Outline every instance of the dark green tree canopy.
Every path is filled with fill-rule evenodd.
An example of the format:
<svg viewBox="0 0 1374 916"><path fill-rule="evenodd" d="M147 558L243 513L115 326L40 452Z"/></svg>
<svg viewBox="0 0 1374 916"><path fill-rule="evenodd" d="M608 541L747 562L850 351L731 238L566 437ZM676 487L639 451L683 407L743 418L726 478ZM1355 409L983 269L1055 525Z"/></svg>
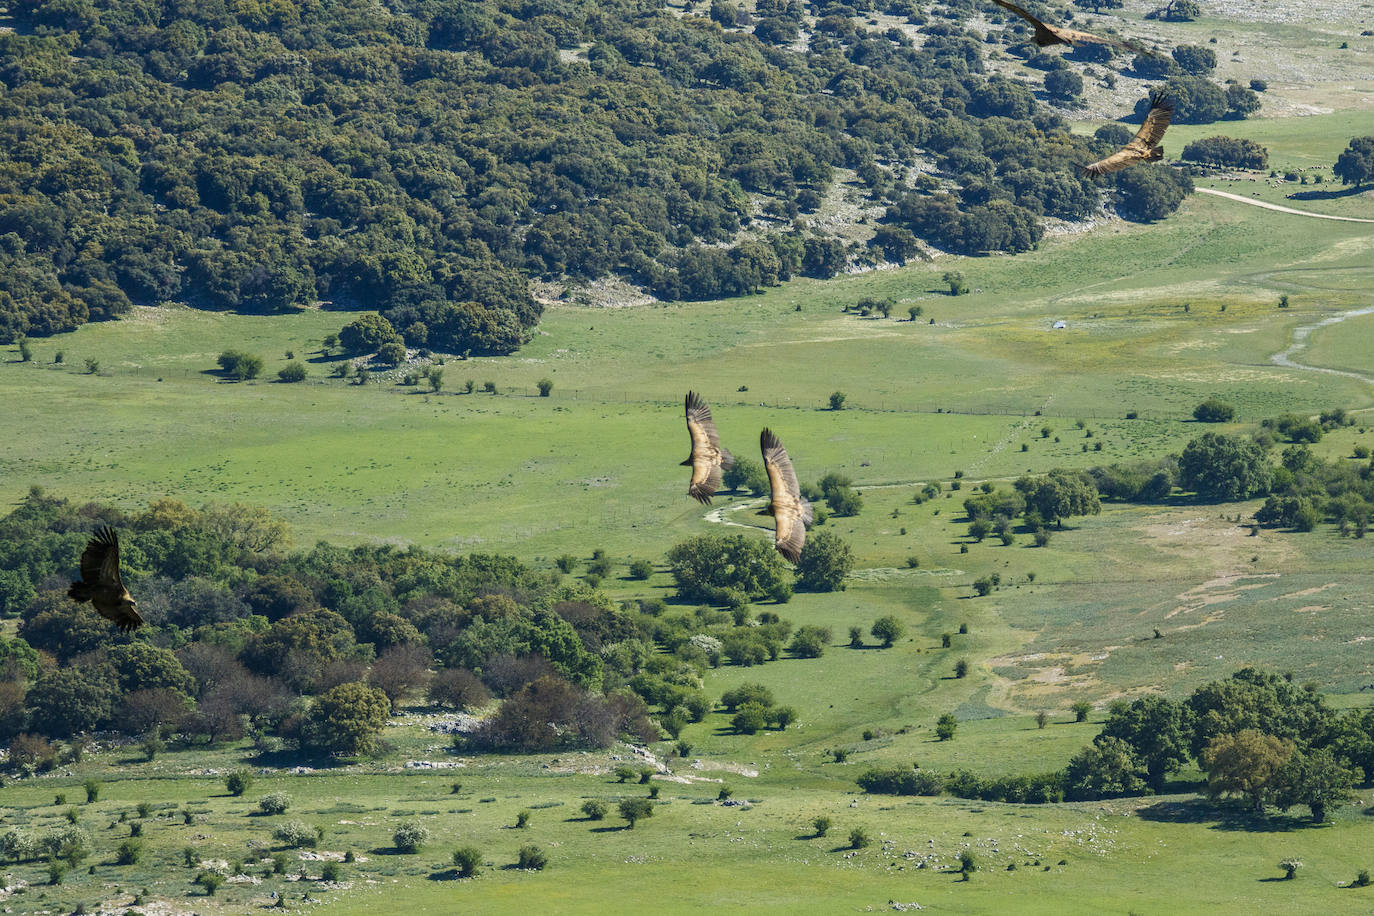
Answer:
<svg viewBox="0 0 1374 916"><path fill-rule="evenodd" d="M1352 139L1347 147L1339 156L1333 167L1333 174L1341 178L1343 184L1354 184L1358 188L1374 179L1374 136L1366 136Z"/></svg>
<svg viewBox="0 0 1374 916"><path fill-rule="evenodd" d="M751 600L776 596L783 588L790 595L791 575L786 564L768 541L742 535L703 535L678 544L669 551L667 556L679 596L688 600L723 602L731 591L740 593Z"/></svg>
<svg viewBox="0 0 1374 916"><path fill-rule="evenodd" d="M1200 498L1213 501L1232 501L1262 495L1269 490L1272 470L1264 450L1252 440L1215 433L1207 433L1185 445L1179 461L1180 487L1196 492Z"/></svg>

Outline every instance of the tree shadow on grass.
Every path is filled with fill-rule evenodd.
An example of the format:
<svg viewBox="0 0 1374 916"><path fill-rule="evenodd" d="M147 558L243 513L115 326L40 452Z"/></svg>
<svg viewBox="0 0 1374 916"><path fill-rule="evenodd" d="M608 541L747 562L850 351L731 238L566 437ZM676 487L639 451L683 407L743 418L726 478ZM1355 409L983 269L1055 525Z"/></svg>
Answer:
<svg viewBox="0 0 1374 916"><path fill-rule="evenodd" d="M624 825L609 825L590 829L590 832L603 833L618 832L631 829L628 824Z"/></svg>
<svg viewBox="0 0 1374 916"><path fill-rule="evenodd" d="M1335 190L1317 190L1301 191L1286 195L1287 199L1300 200L1324 200L1337 199L1360 194L1363 189L1351 186Z"/></svg>
<svg viewBox="0 0 1374 916"><path fill-rule="evenodd" d="M434 881L449 881L462 880L457 868L450 868L434 872L427 876L427 880Z"/></svg>
<svg viewBox="0 0 1374 916"><path fill-rule="evenodd" d="M1137 810L1137 816L1143 820L1161 823L1212 823L1213 830L1262 832L1290 832L1306 825L1303 820L1286 815L1269 815L1238 804L1217 804L1201 798L1181 801L1161 801Z"/></svg>

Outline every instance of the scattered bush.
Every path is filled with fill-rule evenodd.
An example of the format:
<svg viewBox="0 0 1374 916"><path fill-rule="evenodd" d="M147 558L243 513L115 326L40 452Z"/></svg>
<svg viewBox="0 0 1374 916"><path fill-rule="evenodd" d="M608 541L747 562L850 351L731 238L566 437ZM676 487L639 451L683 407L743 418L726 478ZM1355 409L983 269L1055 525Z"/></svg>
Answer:
<svg viewBox="0 0 1374 916"><path fill-rule="evenodd" d="M466 878L475 876L482 861L482 855L479 849L473 846L466 846L458 848L453 854L452 861L458 872L459 877Z"/></svg>
<svg viewBox="0 0 1374 916"><path fill-rule="evenodd" d="M273 837L286 846L294 848L315 846L318 840L318 833L316 829L300 821L288 821L277 825L273 832Z"/></svg>
<svg viewBox="0 0 1374 916"><path fill-rule="evenodd" d="M603 801L593 799L585 801L580 808L589 820L598 821L604 819L608 809L607 805Z"/></svg>
<svg viewBox="0 0 1374 916"><path fill-rule="evenodd" d="M248 771L240 769L233 772L226 778L226 788L233 796L238 797L243 795L251 785L253 781L253 777Z"/></svg>
<svg viewBox="0 0 1374 916"><path fill-rule="evenodd" d="M540 847L533 845L526 845L519 849L517 867L522 869L535 870L543 870L547 864L547 856Z"/></svg>
<svg viewBox="0 0 1374 916"><path fill-rule="evenodd" d="M276 815L284 813L289 807L291 803L291 797L285 792L278 791L267 794L258 800L258 810L265 815Z"/></svg>
<svg viewBox="0 0 1374 916"><path fill-rule="evenodd" d="M861 849L867 847L872 843L869 835L865 828L861 827L855 827L850 831L849 838L849 844L852 849Z"/></svg>
<svg viewBox="0 0 1374 916"><path fill-rule="evenodd" d="M430 839L430 831L424 826L414 821L403 821L396 829L393 834L394 847L403 853L417 853ZM520 812L527 821L529 812Z"/></svg>

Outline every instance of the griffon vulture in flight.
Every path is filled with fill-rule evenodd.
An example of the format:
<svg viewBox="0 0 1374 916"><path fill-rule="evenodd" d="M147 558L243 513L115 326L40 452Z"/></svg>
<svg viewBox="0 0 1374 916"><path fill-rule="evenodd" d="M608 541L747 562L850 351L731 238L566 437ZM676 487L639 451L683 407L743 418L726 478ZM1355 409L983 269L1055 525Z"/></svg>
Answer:
<svg viewBox="0 0 1374 916"><path fill-rule="evenodd" d="M713 495L722 483L722 471L731 468L734 463L734 456L722 446L707 403L694 392L688 391L685 401L686 421L691 440L691 454L681 465L692 467L688 494L703 504L710 504Z"/></svg>
<svg viewBox="0 0 1374 916"><path fill-rule="evenodd" d="M1084 168L1086 176L1098 176L1124 169L1139 162L1156 161L1163 158L1163 147L1157 144L1169 125L1174 108L1172 103L1161 91L1151 94L1151 105L1142 125L1133 138L1119 151Z"/></svg>
<svg viewBox="0 0 1374 916"><path fill-rule="evenodd" d="M78 602L90 601L100 615L112 621L126 632L141 626L145 621L137 612L134 601L122 582L119 569L118 541L113 529L107 525L98 528L83 552L80 561L81 580L73 582L68 592L69 597Z"/></svg>
<svg viewBox="0 0 1374 916"><path fill-rule="evenodd" d="M1023 8L1006 0L992 0L998 5L1024 19L1035 28L1034 41L1037 46L1044 47L1056 44L1065 44L1072 47L1079 43L1093 43L1110 45L1139 54L1157 58L1157 53L1137 43L1098 35L1065 27L1049 25L1032 15Z"/></svg>
<svg viewBox="0 0 1374 916"><path fill-rule="evenodd" d="M787 559L794 564L799 561L806 534L806 526L813 521L813 511L809 502L803 497L793 468L783 443L766 427L761 433L760 446L771 489L770 504L758 514L773 516L775 523L775 548Z"/></svg>

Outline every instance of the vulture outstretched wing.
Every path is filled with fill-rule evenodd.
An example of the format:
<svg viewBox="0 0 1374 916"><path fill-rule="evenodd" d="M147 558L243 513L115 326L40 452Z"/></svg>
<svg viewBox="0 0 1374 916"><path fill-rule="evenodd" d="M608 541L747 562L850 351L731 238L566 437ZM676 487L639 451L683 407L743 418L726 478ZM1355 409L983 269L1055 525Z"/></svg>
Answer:
<svg viewBox="0 0 1374 916"><path fill-rule="evenodd" d="M1157 92L1151 95L1151 106L1143 124L1134 137L1120 150L1110 156L1086 166L1084 171L1087 176L1098 176L1121 170L1139 162L1163 159L1163 148L1158 143L1169 125L1174 108L1172 102L1161 93Z"/></svg>
<svg viewBox="0 0 1374 916"><path fill-rule="evenodd" d="M1139 54L1155 57L1159 56L1157 53L1135 42L1108 37L1065 27L1047 24L1017 5L1006 0L993 0L993 2L1029 22L1035 29L1034 43L1041 48L1055 44L1065 44L1071 46L1082 43L1093 43L1110 45Z"/></svg>
<svg viewBox="0 0 1374 916"><path fill-rule="evenodd" d="M692 468L688 494L703 504L709 504L713 495L722 483L722 471L733 466L734 456L722 446L707 403L694 392L688 391L685 401L685 416L691 440L691 454L681 464Z"/></svg>
<svg viewBox="0 0 1374 916"><path fill-rule="evenodd" d="M771 487L770 505L763 513L773 515L775 523L775 548L793 564L799 561L806 534L806 526L813 521L812 506L802 495L793 467L782 442L766 427L761 433L760 444L763 459Z"/></svg>
<svg viewBox="0 0 1374 916"><path fill-rule="evenodd" d="M80 561L81 580L73 582L68 592L69 597L78 602L91 601L96 611L126 631L133 630L144 623L130 594L124 586L120 575L118 541L113 529L108 525L98 528L83 552Z"/></svg>

